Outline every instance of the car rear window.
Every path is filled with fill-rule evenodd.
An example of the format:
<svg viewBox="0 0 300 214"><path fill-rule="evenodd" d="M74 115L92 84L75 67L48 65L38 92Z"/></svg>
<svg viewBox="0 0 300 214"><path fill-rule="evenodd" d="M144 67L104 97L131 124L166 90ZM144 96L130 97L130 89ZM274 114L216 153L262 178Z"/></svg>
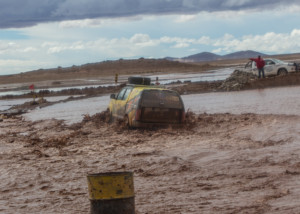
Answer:
<svg viewBox="0 0 300 214"><path fill-rule="evenodd" d="M142 107L155 107L174 108L183 108L183 105L181 100L179 96L176 92L172 91L162 90L144 90L142 95L141 104Z"/></svg>

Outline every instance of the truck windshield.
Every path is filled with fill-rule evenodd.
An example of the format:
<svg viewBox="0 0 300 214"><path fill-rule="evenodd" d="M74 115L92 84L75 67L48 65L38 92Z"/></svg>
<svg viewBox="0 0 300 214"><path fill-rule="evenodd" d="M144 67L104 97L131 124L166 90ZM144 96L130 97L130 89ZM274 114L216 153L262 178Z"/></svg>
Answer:
<svg viewBox="0 0 300 214"><path fill-rule="evenodd" d="M273 59L273 62L274 60L276 64L288 64L285 62L277 59Z"/></svg>

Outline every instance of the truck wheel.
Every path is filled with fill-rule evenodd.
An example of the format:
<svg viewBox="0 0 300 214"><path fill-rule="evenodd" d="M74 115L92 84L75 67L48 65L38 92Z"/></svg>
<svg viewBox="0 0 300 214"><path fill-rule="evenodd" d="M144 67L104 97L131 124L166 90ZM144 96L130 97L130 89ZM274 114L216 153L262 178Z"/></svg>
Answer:
<svg viewBox="0 0 300 214"><path fill-rule="evenodd" d="M287 75L287 73L288 73L286 69L282 68L278 70L278 75L281 76Z"/></svg>

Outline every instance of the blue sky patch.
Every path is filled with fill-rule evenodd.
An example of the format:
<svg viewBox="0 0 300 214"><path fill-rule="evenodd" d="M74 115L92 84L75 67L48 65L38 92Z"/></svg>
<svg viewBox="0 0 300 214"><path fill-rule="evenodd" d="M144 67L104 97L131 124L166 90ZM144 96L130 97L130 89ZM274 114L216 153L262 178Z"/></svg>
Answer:
<svg viewBox="0 0 300 214"><path fill-rule="evenodd" d="M23 34L22 32L15 30L0 30L0 40L21 40L30 38L28 36Z"/></svg>

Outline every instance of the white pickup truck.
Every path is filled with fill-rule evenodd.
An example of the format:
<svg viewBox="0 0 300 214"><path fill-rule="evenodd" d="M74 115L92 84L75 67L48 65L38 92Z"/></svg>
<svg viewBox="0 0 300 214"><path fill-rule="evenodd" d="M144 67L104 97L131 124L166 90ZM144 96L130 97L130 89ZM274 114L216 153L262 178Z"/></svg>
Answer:
<svg viewBox="0 0 300 214"><path fill-rule="evenodd" d="M296 72L296 67L294 63L290 63L282 61L277 59L271 58L266 58L268 59L264 59L265 63L264 69L265 75L266 76L285 75L292 72ZM241 71L250 72L258 76L258 70L256 66L256 62L252 61L249 61L245 66L244 68L240 69Z"/></svg>

